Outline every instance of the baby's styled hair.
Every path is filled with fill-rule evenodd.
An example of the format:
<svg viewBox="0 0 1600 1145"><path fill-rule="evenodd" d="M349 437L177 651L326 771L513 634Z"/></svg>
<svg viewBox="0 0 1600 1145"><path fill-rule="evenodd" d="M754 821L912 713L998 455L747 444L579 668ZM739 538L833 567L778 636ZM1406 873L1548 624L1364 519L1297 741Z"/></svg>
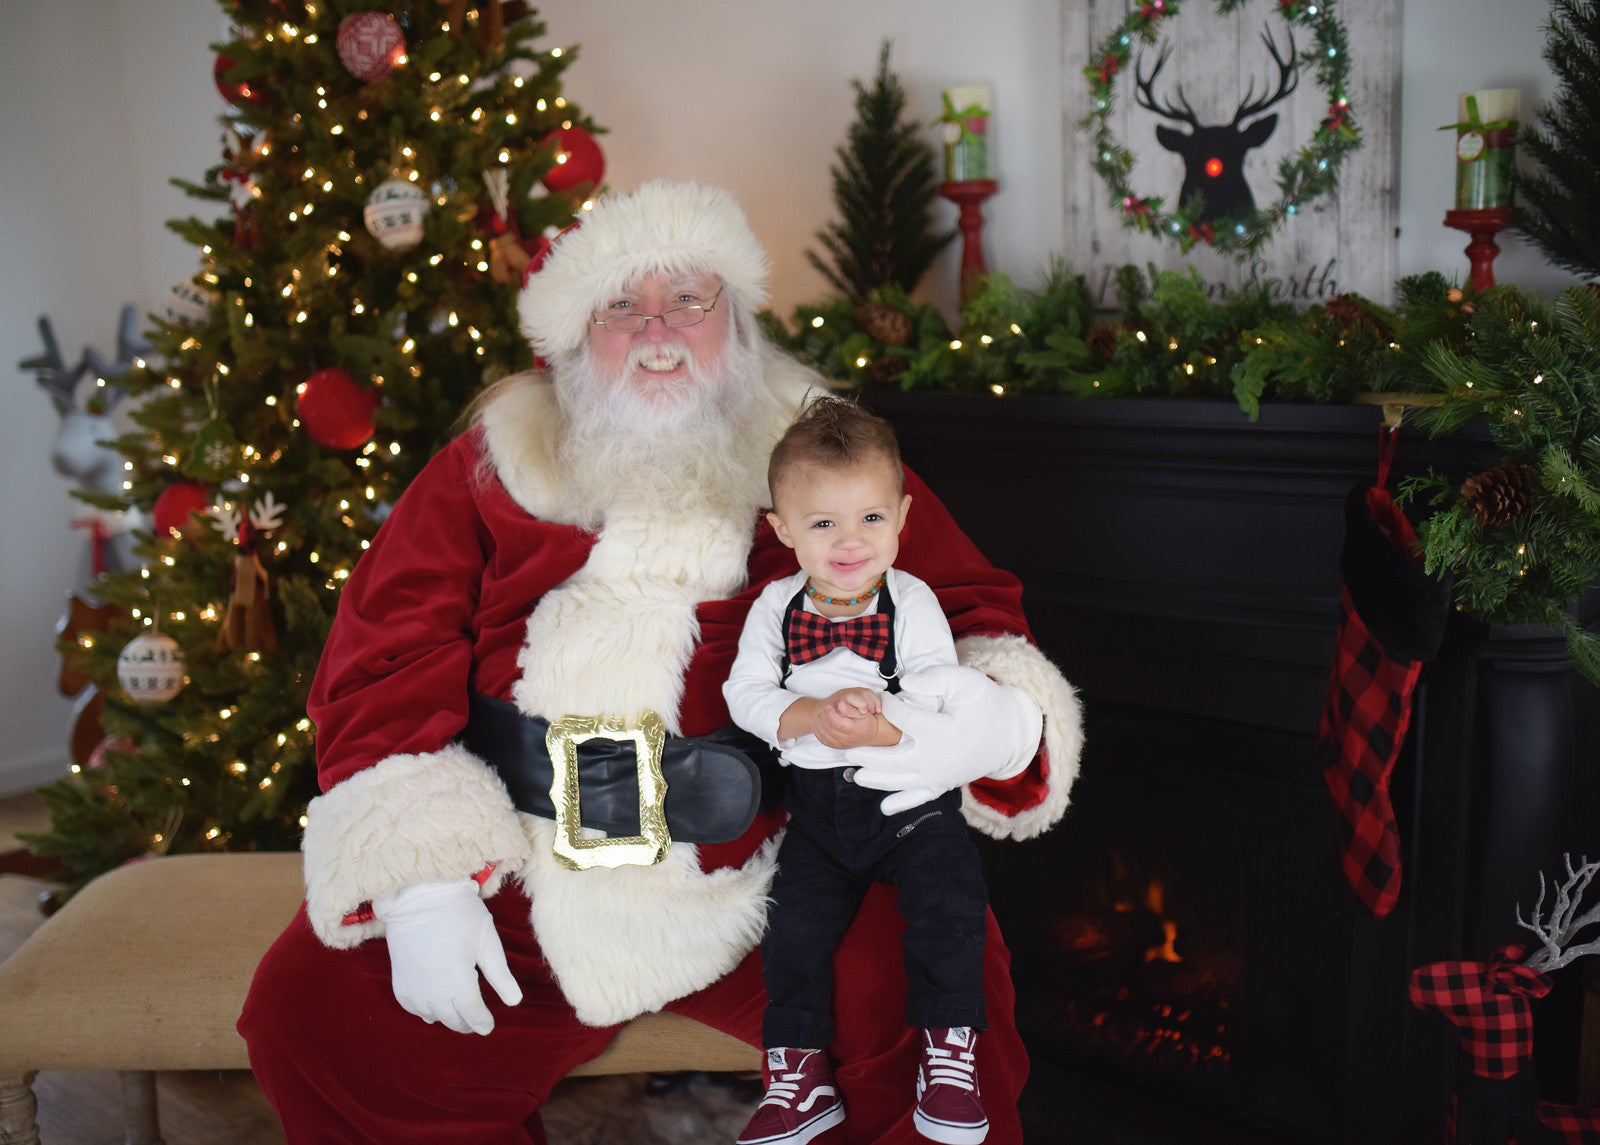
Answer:
<svg viewBox="0 0 1600 1145"><path fill-rule="evenodd" d="M902 492L904 480L900 453L893 428L887 421L868 412L855 401L824 394L815 398L803 409L777 442L770 455L768 471L769 494L775 502L777 485L785 474L804 463L830 468L852 467L876 457L890 461Z"/></svg>

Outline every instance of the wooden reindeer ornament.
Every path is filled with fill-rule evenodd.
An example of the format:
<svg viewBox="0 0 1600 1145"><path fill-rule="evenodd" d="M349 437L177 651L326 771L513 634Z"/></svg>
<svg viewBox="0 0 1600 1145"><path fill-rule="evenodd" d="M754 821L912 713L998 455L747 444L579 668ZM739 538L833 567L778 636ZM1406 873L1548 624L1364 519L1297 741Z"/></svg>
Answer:
<svg viewBox="0 0 1600 1145"><path fill-rule="evenodd" d="M240 649L270 652L277 650L277 640L269 608L269 578L259 555L257 541L281 523L284 506L278 504L270 493L251 506L247 515L242 504L238 509L223 505L212 510L217 528L238 545L230 596L216 643L217 650L223 652Z"/></svg>

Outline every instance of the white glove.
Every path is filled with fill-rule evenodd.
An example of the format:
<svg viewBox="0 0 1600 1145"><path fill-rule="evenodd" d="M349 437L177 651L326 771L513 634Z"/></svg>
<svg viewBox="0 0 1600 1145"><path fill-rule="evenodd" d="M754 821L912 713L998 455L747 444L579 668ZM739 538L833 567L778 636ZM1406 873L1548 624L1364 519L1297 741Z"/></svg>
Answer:
<svg viewBox="0 0 1600 1145"><path fill-rule="evenodd" d="M488 1035L495 1025L478 983L478 968L506 1005L517 1005L523 994L511 973L491 915L474 880L466 877L454 881L421 883L373 901L374 915L385 924L391 964L391 980L395 998L404 1009L430 1023L439 1022L456 1032Z"/></svg>
<svg viewBox="0 0 1600 1145"><path fill-rule="evenodd" d="M860 767L853 780L862 787L893 792L880 803L885 816L907 810L956 788L985 777L1008 778L1024 770L1037 753L1042 731L1042 714L1036 703L1019 689L999 684L975 669L943 665L911 674L902 680L903 694L932 699L931 707L918 706L892 694L883 696L883 716L903 733L900 744L889 747L859 747L844 752L847 763Z"/></svg>

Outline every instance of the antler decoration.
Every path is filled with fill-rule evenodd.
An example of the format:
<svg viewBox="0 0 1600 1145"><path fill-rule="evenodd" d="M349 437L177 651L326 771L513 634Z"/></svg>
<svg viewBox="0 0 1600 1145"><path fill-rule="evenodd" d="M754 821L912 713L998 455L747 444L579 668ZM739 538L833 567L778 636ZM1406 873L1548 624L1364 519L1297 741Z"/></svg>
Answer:
<svg viewBox="0 0 1600 1145"><path fill-rule="evenodd" d="M18 368L35 372L38 383L47 391L58 414L64 417L73 410L73 393L78 382L90 366L86 359L80 359L79 363L69 370L63 360L48 317L40 316L38 326L45 349L45 354L21 361Z"/></svg>
<svg viewBox="0 0 1600 1145"><path fill-rule="evenodd" d="M1516 911L1518 925L1531 931L1540 939L1543 947L1526 959L1524 964L1542 973L1548 973L1589 954L1600 953L1600 936L1580 945L1570 945L1581 930L1600 921L1600 905L1596 905L1580 916L1578 912L1589 884L1600 869L1600 863L1581 858L1579 867L1575 870L1568 853L1564 858L1567 880L1557 887L1555 903L1547 923L1541 916L1545 895L1545 877L1540 873L1541 892L1528 922L1522 918L1519 904Z"/></svg>
<svg viewBox="0 0 1600 1145"><path fill-rule="evenodd" d="M126 303L120 312L116 361L108 362L96 348L86 346L77 364L69 369L63 359L49 319L45 316L39 317L38 326L46 353L19 362L20 369L33 371L39 384L47 391L58 414L65 417L73 412L75 387L85 374L94 373L105 393L100 399L98 412L108 412L123 396L122 388L107 383L124 374L154 348L139 335L137 311L133 305Z"/></svg>
<svg viewBox="0 0 1600 1145"><path fill-rule="evenodd" d="M103 384L123 376L153 350L152 344L145 340L139 332L138 314L133 304L125 304L120 312L117 340L117 355L115 361L108 363L94 347L85 347L84 360ZM125 394L120 386L104 384L105 394L103 401L104 410L109 411Z"/></svg>
<svg viewBox="0 0 1600 1145"><path fill-rule="evenodd" d="M250 524L259 533L266 534L280 525L287 506L277 502L273 494L269 490L261 500L253 504L249 513Z"/></svg>

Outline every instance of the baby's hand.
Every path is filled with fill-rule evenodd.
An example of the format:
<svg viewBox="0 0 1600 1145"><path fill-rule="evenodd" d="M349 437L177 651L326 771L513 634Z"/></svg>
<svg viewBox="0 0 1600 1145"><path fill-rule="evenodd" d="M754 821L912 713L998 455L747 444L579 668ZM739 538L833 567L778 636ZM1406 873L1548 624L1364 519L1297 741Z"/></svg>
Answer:
<svg viewBox="0 0 1600 1145"><path fill-rule="evenodd" d="M877 717L872 713L858 715L845 706L835 702L830 702L818 710L815 718L814 733L819 741L826 746L840 750L866 745L872 738Z"/></svg>
<svg viewBox="0 0 1600 1145"><path fill-rule="evenodd" d="M819 741L826 746L840 750L858 747L891 745L900 741L899 731L881 717L881 699L875 691L863 688L843 689L830 697L816 714L814 732Z"/></svg>
<svg viewBox="0 0 1600 1145"><path fill-rule="evenodd" d="M840 690L830 697L827 703L838 710L841 714L858 717L880 714L882 707L880 694L868 688L855 687Z"/></svg>

